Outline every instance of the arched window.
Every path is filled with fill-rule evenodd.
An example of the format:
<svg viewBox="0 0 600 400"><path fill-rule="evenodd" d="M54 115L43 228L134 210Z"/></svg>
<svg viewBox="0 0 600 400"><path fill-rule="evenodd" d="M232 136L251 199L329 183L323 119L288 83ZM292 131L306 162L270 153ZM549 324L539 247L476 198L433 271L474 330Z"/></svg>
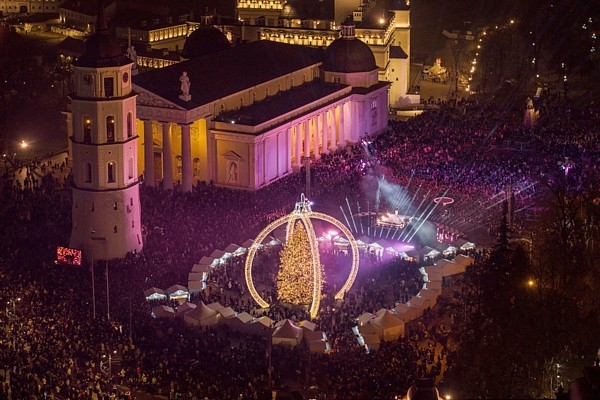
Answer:
<svg viewBox="0 0 600 400"><path fill-rule="evenodd" d="M116 180L116 166L114 162L109 162L107 168L107 182L110 183L114 183Z"/></svg>
<svg viewBox="0 0 600 400"><path fill-rule="evenodd" d="M87 115L84 115L83 120L83 139L84 143L91 143L91 136L92 122L91 118Z"/></svg>
<svg viewBox="0 0 600 400"><path fill-rule="evenodd" d="M130 138L133 136L133 127L132 114L130 111L127 115L127 127L126 125L127 133L127 137Z"/></svg>
<svg viewBox="0 0 600 400"><path fill-rule="evenodd" d="M107 142L114 142L115 140L115 120L114 116L110 115L106 117L106 124Z"/></svg>
<svg viewBox="0 0 600 400"><path fill-rule="evenodd" d="M113 210L118 210L118 205L116 201L115 201L113 205Z"/></svg>
<svg viewBox="0 0 600 400"><path fill-rule="evenodd" d="M92 165L90 162L86 162L85 164L84 173L84 182L87 183L91 183L92 181Z"/></svg>

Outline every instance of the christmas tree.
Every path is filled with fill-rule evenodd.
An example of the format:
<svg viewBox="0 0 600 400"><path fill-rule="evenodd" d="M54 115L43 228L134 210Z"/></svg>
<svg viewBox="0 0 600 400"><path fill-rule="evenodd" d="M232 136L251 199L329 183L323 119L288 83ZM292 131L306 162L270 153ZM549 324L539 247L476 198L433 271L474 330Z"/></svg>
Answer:
<svg viewBox="0 0 600 400"><path fill-rule="evenodd" d="M313 264L309 239L306 229L301 221L297 219L292 233L285 244L280 254L280 262L279 271L277 277L277 294L279 301L294 304L306 305L312 303L314 273L313 268Z"/></svg>

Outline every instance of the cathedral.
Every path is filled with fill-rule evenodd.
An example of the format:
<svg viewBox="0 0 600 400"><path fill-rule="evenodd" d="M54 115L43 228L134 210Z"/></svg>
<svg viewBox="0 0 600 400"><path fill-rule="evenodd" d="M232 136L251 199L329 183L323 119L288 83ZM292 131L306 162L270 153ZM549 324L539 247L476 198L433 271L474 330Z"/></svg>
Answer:
<svg viewBox="0 0 600 400"><path fill-rule="evenodd" d="M143 73L134 77L133 86L137 95L137 131L141 133L139 165L146 185L188 191L200 180L235 189L256 190L298 169L306 156L317 160L321 155L380 132L387 126L389 83L377 80L379 70L370 47L354 37L354 24L348 23L342 27L342 36L331 43L326 50L264 40L222 48L199 41L198 45L211 55L194 50L188 42L183 51L197 56L171 66ZM218 29L207 28L201 36L214 38ZM195 31L187 40L194 41L200 31ZM224 37L218 43L228 43Z"/></svg>

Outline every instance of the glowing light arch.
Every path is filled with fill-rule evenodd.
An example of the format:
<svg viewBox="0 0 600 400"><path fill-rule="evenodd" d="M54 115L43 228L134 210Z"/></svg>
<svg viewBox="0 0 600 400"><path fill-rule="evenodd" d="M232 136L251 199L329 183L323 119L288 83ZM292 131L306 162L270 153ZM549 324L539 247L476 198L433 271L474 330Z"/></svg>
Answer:
<svg viewBox="0 0 600 400"><path fill-rule="evenodd" d="M301 220L308 234L310 245L313 268L313 295L310 310L311 318L315 318L318 313L320 303L321 291L321 286L320 259L316 237L311 221L311 219L319 219L330 223L339 229L346 237L352 250L352 265L350 273L345 283L335 295L335 299L342 299L345 293L350 289L356 278L358 272L359 260L359 256L358 247L354 237L349 229L338 220L326 214L315 212L311 210L309 201L302 194L300 203L296 203L295 210L291 213L272 222L263 229L253 241L259 245L269 234L280 226L287 224L286 229L286 242L294 231L294 221ZM258 246L251 246L248 253L245 265L245 278L247 286L252 297L261 307L266 308L270 306L259 294L256 289L252 277L252 266L256 251Z"/></svg>

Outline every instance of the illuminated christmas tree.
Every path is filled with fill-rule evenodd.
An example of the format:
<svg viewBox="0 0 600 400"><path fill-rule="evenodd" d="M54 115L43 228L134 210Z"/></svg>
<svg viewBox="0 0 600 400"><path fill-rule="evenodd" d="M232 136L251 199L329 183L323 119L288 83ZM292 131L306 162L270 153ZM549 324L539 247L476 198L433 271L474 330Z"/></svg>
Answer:
<svg viewBox="0 0 600 400"><path fill-rule="evenodd" d="M294 230L283 247L280 256L280 262L279 271L277 277L277 293L278 299L282 302L294 304L310 304L312 300L314 275L310 244L307 232L302 222L298 220L295 223Z"/></svg>

